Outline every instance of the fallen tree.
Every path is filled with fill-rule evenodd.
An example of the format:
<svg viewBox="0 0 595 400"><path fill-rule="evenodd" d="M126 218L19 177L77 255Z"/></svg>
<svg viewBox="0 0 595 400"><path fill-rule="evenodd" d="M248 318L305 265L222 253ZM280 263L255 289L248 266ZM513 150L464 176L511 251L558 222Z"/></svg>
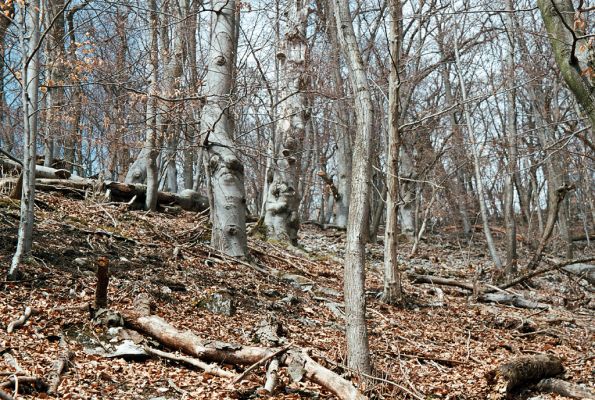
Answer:
<svg viewBox="0 0 595 400"><path fill-rule="evenodd" d="M55 191L63 193L76 193L83 198L88 191L99 192L106 192L106 196L109 201L122 202L143 205L146 195L146 186L139 184L131 184L109 181L104 181L93 179L88 179L77 177L72 177L69 179L64 179L46 178L36 179L36 189L43 191ZM180 193L162 192L158 192L157 200L158 206L177 206L186 211L202 212L208 209L208 199L204 196L197 192L192 190L185 190ZM13 185L18 183L17 178L4 178L0 180L0 188L6 185Z"/></svg>
<svg viewBox="0 0 595 400"><path fill-rule="evenodd" d="M490 386L494 386L494 389L505 396L526 387L536 384L535 388L540 391L556 393L564 396L576 399L592 399L594 394L591 390L561 379L553 378L563 373L564 369L560 358L547 354L538 354L530 356L523 356L501 365L486 374L486 378Z"/></svg>
<svg viewBox="0 0 595 400"><path fill-rule="evenodd" d="M277 359L281 365L289 367L291 378L297 381L304 377L326 389L341 399L348 400L359 400L368 399L353 384L332 371L315 362L307 353L305 349L298 348L285 350L281 349L239 345L216 341L203 341L192 332L179 330L157 315L151 315L146 296L140 295L135 301L135 311L121 312L126 325L134 329L150 336L169 348L175 349L202 360L237 365L248 366L261 363L263 359L269 359L278 355Z"/></svg>

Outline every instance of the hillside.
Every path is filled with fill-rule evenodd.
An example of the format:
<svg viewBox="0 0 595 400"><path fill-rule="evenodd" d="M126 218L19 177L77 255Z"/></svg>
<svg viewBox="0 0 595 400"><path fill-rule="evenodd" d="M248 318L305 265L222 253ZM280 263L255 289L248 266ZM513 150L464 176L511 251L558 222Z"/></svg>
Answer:
<svg viewBox="0 0 595 400"><path fill-rule="evenodd" d="M89 304L93 305L98 257L106 257L112 274L109 286L109 309L128 317L139 294L148 294L155 314L180 330L190 330L202 340L263 347L307 348L313 361L351 380L346 370L342 307L342 232L305 224L300 232L300 249L288 248L279 243L249 238L250 260L238 261L223 256L208 246L208 218L196 213L169 214L127 210L127 205L71 200L61 196L39 193L32 259L28 259L21 282L2 282L0 298L0 382L7 382L14 373L48 380L57 360L70 349L70 367L61 376L58 399L244 399L268 396L260 389L265 381L267 363L255 367L239 382L157 356L108 357L123 340L164 350L157 341L130 329L111 329L90 319ZM488 371L521 355L550 354L563 358L566 380L594 388L594 287L576 275L555 269L508 290L533 302L533 309L473 300L470 291L459 287L412 283L416 275L431 275L461 282L491 281L490 261L478 232L470 244L446 229L430 234L413 259L402 258L408 303L403 309L385 305L376 298L382 288L382 245L369 245L367 282L368 318L371 348L376 377L358 386L373 399L476 399L497 398L497 390L486 381ZM0 276L4 277L15 249L19 205L3 196L0 200ZM271 399L331 399L333 394L308 380L290 383L288 368L279 368L280 389ZM19 385L18 399L47 398L24 380ZM531 385L523 387L516 398L552 399L564 397L532 391ZM7 326L22 314L25 307L31 307L34 313L24 325L7 334ZM230 362L217 366L237 376L244 370ZM106 313L103 317L118 326L119 314ZM401 254L408 254L412 244L403 244ZM4 391L13 393L14 386L6 384ZM523 246L521 264L529 249ZM213 299L224 300L213 307ZM228 310L225 301L234 303Z"/></svg>

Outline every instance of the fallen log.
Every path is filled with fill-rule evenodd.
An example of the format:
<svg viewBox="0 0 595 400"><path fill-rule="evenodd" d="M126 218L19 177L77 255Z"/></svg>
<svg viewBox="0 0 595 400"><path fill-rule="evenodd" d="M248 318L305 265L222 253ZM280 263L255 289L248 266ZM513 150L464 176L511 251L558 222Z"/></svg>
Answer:
<svg viewBox="0 0 595 400"><path fill-rule="evenodd" d="M478 300L482 302L492 302L494 303L510 305L521 308L534 309L547 309L550 307L548 304L536 302L531 300L526 299L523 297L518 295L503 293L486 293L479 296Z"/></svg>
<svg viewBox="0 0 595 400"><path fill-rule="evenodd" d="M121 312L126 325L152 337L167 347L178 350L190 355L207 361L222 362L235 365L252 365L278 352L280 349L238 345L216 341L204 341L190 331L181 331L176 328L160 317L155 315L146 315L146 306L144 312L133 311ZM304 377L326 389L341 399L350 400L360 400L367 399L352 383L314 361L303 349L290 349L278 358L280 363L285 366L291 365L293 370L300 368Z"/></svg>
<svg viewBox="0 0 595 400"><path fill-rule="evenodd" d="M207 373L215 376L219 376L224 378L228 378L232 379L236 377L234 373L223 369L213 364L209 364L201 361L195 358L188 357L167 352L152 348L148 346L145 346L144 349L147 353L151 355L168 359L173 361L185 363L193 366L203 370Z"/></svg>
<svg viewBox="0 0 595 400"><path fill-rule="evenodd" d="M415 284L420 283L426 283L440 285L456 287L472 291L474 290L473 284L469 283L456 281L452 279L445 278L428 275L411 275L411 282Z"/></svg>
<svg viewBox="0 0 595 400"><path fill-rule="evenodd" d="M575 399L591 399L595 398L595 392L592 390L570 382L554 378L548 378L540 381L536 386L539 391L555 393L567 397Z"/></svg>
<svg viewBox="0 0 595 400"><path fill-rule="evenodd" d="M43 191L74 192L82 194L89 190L100 191L109 191L110 195L112 201L129 203L130 202L143 205L146 197L146 186L139 184L127 184L118 182L108 181L103 182L93 179L86 179L77 177L73 177L69 179L60 179L52 178L36 179L36 189ZM186 211L203 212L209 208L207 197L193 190L185 190L179 193L158 192L157 201L158 205L162 207L167 206L178 206ZM6 178L0 181L3 185L17 183L17 178Z"/></svg>
<svg viewBox="0 0 595 400"><path fill-rule="evenodd" d="M14 399L11 395L0 389L0 400L12 400Z"/></svg>
<svg viewBox="0 0 595 400"><path fill-rule="evenodd" d="M523 386L535 383L543 379L553 377L562 373L564 370L560 359L554 356L545 354L539 354L537 355L520 357L509 362L501 365L495 369L488 372L486 376L489 385L505 386L505 391L509 393Z"/></svg>
<svg viewBox="0 0 595 400"><path fill-rule="evenodd" d="M40 165L36 165L36 169L35 174L36 178L62 179L66 179L70 178L71 174L68 170L62 169L57 169ZM22 170L22 165L19 163L14 161L7 158L0 157L0 167L6 170L13 171L16 173L20 174Z"/></svg>
<svg viewBox="0 0 595 400"><path fill-rule="evenodd" d="M62 373L67 370L71 359L73 355L64 339L60 339L60 344L61 352L57 360L54 362L52 370L49 373L47 379L48 384L48 388L47 393L51 395L56 394L58 388L60 384L61 378Z"/></svg>

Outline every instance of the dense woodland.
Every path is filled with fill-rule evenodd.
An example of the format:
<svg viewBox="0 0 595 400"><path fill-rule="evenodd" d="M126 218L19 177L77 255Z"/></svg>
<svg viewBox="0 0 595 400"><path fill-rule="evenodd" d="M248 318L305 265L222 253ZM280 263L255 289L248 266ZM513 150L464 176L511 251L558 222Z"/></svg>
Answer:
<svg viewBox="0 0 595 400"><path fill-rule="evenodd" d="M196 0L0 0L0 230L0 356L0 399L43 396L78 398L398 398L416 399L593 398L593 344L595 204L595 77L594 6L583 0L444 1L440 0L280 0L276 1Z"/></svg>

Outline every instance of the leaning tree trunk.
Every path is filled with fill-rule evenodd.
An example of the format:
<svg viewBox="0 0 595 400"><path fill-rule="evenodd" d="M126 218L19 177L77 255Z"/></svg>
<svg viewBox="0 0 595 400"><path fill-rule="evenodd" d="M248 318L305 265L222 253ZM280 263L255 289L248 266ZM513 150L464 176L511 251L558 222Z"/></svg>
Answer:
<svg viewBox="0 0 595 400"><path fill-rule="evenodd" d="M339 41L345 57L349 72L353 95L355 96L355 107L357 132L354 144L352 182L346 241L344 275L344 288L348 366L356 372L369 374L371 370L368 337L365 315L366 308L365 291L365 244L367 240L369 212L371 134L373 123L371 94L368 86L366 72L353 28L348 0L333 0L334 11Z"/></svg>
<svg viewBox="0 0 595 400"><path fill-rule="evenodd" d="M587 25L582 16L578 15L571 0L537 0L552 47L556 62L568 86L583 109L588 116L592 125L595 126L595 71L594 51L590 43L590 38L582 31L582 27Z"/></svg>
<svg viewBox="0 0 595 400"><path fill-rule="evenodd" d="M307 120L307 101L305 91L309 83L306 68L306 61L308 53L306 35L307 19L309 12L307 4L300 0L292 0L289 5L288 19L284 40L277 53L281 71L281 82L279 114L276 137L282 144L281 152L276 156L272 163L271 172L272 181L268 181L268 194L266 198L266 211L264 221L270 237L279 240L288 241L293 244L297 244L297 234L299 227L299 215L300 193L298 189L298 155L302 148Z"/></svg>
<svg viewBox="0 0 595 400"><path fill-rule="evenodd" d="M23 84L22 91L23 124L24 130L23 155L23 168L22 173L23 179L17 247L9 269L7 278L14 281L17 277L19 265L23 257L31 252L34 215L35 170L36 160L36 140L38 125L38 97L39 75L39 53L37 49L40 40L39 23L39 0L32 0L29 4L21 7L19 11L19 28L22 59L21 75Z"/></svg>
<svg viewBox="0 0 595 400"><path fill-rule="evenodd" d="M233 62L237 44L235 31L239 16L235 0L212 0L212 33L206 80L206 103L203 109L201 124L201 137L202 143L207 152L205 162L211 212L212 232L211 242L214 247L228 255L242 257L247 254L247 242L245 222L246 217L244 179L244 167L234 151L229 108L233 106L231 97L232 85L232 69L236 67Z"/></svg>
<svg viewBox="0 0 595 400"><path fill-rule="evenodd" d="M395 0L391 5L391 29L389 33L391 70L389 80L388 147L386 181L387 190L386 205L386 221L384 247L384 286L382 300L390 304L400 303L402 299L402 292L401 279L397 256L399 183L399 153L401 142L400 132L398 127L399 121L399 72L401 56L402 20L402 10L400 0Z"/></svg>

